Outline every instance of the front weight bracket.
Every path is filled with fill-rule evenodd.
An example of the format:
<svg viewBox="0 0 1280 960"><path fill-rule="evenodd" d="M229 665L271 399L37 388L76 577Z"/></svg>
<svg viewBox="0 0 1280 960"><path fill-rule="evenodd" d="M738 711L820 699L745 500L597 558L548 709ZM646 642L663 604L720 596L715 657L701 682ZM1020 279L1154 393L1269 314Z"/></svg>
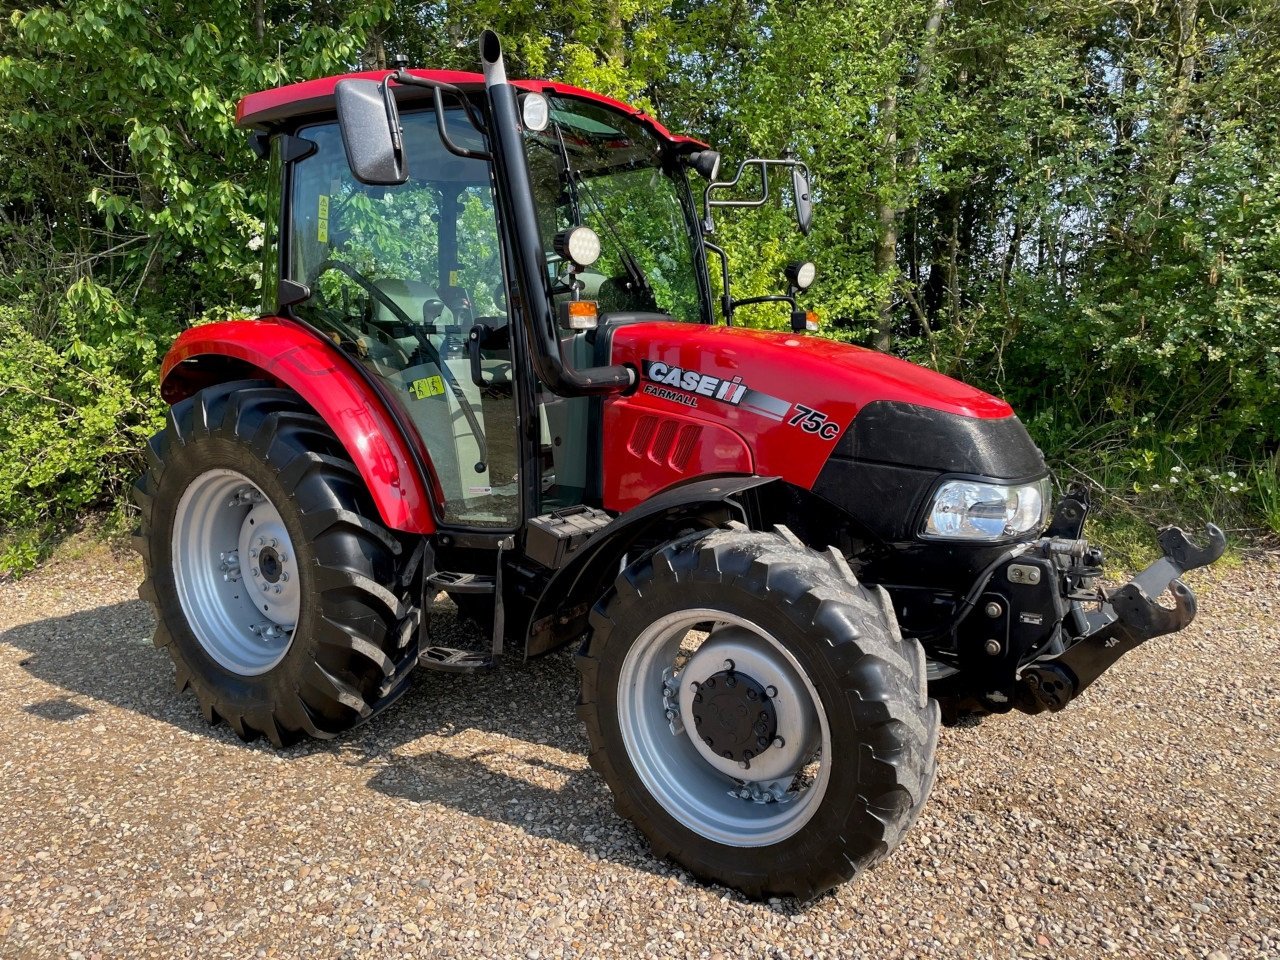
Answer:
<svg viewBox="0 0 1280 960"><path fill-rule="evenodd" d="M1192 542L1179 527L1167 527L1157 535L1164 555L1119 589L1104 594L1101 613L1088 616L1093 629L1061 653L1031 662L1018 672L1022 688L1019 707L1029 713L1061 710L1128 652L1155 637L1179 631L1191 623L1197 611L1194 593L1178 578L1185 571L1210 564L1220 558L1226 547L1225 534L1214 524L1206 526L1207 544L1202 547ZM1155 601L1168 589L1175 605L1166 608Z"/></svg>

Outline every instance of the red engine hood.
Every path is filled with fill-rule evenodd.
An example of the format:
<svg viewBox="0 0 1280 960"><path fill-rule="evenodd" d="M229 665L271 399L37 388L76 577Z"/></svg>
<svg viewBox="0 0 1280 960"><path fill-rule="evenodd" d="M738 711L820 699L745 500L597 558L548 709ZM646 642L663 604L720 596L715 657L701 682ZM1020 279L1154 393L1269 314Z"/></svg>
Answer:
<svg viewBox="0 0 1280 960"><path fill-rule="evenodd" d="M900 401L970 417L994 419L1012 416L1012 408L1002 400L943 375L878 352L814 337L750 329L666 322L631 324L617 328L612 338L612 362L632 364L640 373L640 386L632 395L608 401L605 416L606 505L622 510L664 487L693 477L671 472L672 462L637 449L634 435L647 418L670 416L680 423L707 422L723 455L730 453L729 437L741 438L743 448L725 457L725 472L745 472L744 458L756 474L778 476L808 489L836 444L862 407L876 400ZM699 472L715 472L713 459L704 454L696 465Z"/></svg>

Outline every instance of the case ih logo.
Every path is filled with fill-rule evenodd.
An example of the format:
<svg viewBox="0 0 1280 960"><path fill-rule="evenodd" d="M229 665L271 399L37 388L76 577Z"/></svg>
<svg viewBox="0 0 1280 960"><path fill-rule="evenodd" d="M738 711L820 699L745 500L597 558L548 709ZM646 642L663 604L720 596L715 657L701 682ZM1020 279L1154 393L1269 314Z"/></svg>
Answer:
<svg viewBox="0 0 1280 960"><path fill-rule="evenodd" d="M644 360L644 375L651 381L690 394L694 394L722 401L737 406L748 389L741 377L726 380L657 361Z"/></svg>
<svg viewBox="0 0 1280 960"><path fill-rule="evenodd" d="M776 421L783 421L792 406L789 402L752 389L739 377L727 380L659 361L644 360L643 365L644 375L651 383L645 384L645 393L692 407L698 406L698 396L729 404Z"/></svg>

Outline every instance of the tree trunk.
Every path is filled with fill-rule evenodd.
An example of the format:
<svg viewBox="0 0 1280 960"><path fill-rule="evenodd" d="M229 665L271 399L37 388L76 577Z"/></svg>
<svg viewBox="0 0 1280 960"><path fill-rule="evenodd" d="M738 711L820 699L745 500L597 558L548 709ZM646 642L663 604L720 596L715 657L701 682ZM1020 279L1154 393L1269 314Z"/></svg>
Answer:
<svg viewBox="0 0 1280 960"><path fill-rule="evenodd" d="M897 92L896 87L892 85L880 103L879 124L883 131L882 143L885 154L876 205L878 235L874 258L874 268L881 285L876 326L872 345L874 349L887 352L892 344L893 283L896 272L897 234Z"/></svg>
<svg viewBox="0 0 1280 960"><path fill-rule="evenodd" d="M874 267L881 288L873 346L876 350L887 351L891 348L894 292L897 270L898 220L902 212L898 157L898 84L893 83L881 101L879 123L884 133L882 140L886 154L876 208L878 234L874 260ZM951 0L934 0L925 26L912 89L917 98L926 91L935 60L938 36L943 16ZM920 144L918 135L906 147L906 176L912 176L918 163Z"/></svg>

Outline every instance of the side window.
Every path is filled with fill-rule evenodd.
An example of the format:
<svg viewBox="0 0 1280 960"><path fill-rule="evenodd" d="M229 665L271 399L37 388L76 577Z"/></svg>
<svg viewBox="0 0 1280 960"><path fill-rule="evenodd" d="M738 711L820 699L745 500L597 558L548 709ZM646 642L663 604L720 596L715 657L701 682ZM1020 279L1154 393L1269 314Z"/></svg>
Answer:
<svg viewBox="0 0 1280 960"><path fill-rule="evenodd" d="M511 356L504 337L507 321L504 274L489 163L448 154L440 142L432 112L408 111L401 114L411 167L409 181L396 187L371 187L357 182L350 172L336 123L303 128L298 135L316 144L315 152L294 164L290 199L289 276L309 289L311 297L294 307L298 314L327 333L385 382L424 440L445 499L441 508L445 522L491 528L513 528L519 520L519 485ZM482 357L482 384L475 383L466 346L471 327L482 320L493 331ZM451 130L470 130L459 109L449 121Z"/></svg>

